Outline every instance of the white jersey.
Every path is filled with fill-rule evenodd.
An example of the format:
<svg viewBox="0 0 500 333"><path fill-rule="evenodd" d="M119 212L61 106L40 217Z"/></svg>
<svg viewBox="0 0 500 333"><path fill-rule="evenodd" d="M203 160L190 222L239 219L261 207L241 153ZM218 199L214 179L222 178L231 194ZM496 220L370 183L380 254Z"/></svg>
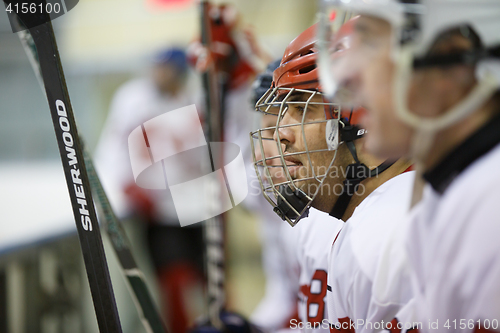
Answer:
<svg viewBox="0 0 500 333"><path fill-rule="evenodd" d="M398 238L399 230L405 223L410 204L412 187L414 179L414 172L406 172L387 181L367 196L355 210L334 242L329 259L327 305L328 303L328 319L332 327L337 327L343 332L368 332L379 331L389 327L387 323L394 323L399 310L412 299L411 290L406 258L400 257L390 258L401 251L386 242L390 239Z"/></svg>
<svg viewBox="0 0 500 333"><path fill-rule="evenodd" d="M412 212L411 226L407 241L410 260L415 272L414 290L418 314L418 320L422 322L424 332L475 332L500 331L500 158L500 136L498 130L500 117L497 117L496 123L487 130L481 130L481 140L468 138L468 149L457 149L424 178L430 183L425 189L423 199Z"/></svg>
<svg viewBox="0 0 500 333"><path fill-rule="evenodd" d="M329 331L327 319L326 296L328 256L333 240L343 226L343 222L315 209L311 209L309 217L293 228L283 221L270 209L273 215L268 217L269 221L279 223L274 231L267 227L268 232L262 236L268 238L263 247L264 265L266 276L266 291L265 296L251 317L252 322L270 331L276 331L282 328L288 328L289 332L298 329L308 332ZM275 233L279 230L280 234Z"/></svg>
<svg viewBox="0 0 500 333"><path fill-rule="evenodd" d="M343 226L344 222L333 217L326 213L310 208L309 217L300 222L294 229L298 229L298 241L296 247L297 259L299 263L300 271L299 281L300 285L300 290L298 300L298 313L301 325L292 323L291 328L300 328L306 332L329 332L326 301L327 285L328 257L333 241Z"/></svg>

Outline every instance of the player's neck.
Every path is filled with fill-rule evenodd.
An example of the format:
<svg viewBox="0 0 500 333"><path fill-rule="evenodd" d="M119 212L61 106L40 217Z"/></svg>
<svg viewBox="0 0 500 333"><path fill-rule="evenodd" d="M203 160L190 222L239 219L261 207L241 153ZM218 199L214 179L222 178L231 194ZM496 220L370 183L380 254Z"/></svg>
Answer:
<svg viewBox="0 0 500 333"><path fill-rule="evenodd" d="M498 106L492 100L461 121L454 125L439 132L436 136L432 148L428 154L424 164L425 168L424 172L433 168L444 158L469 137L488 122L498 111Z"/></svg>
<svg viewBox="0 0 500 333"><path fill-rule="evenodd" d="M391 166L386 170L377 176L369 178L361 182L357 192L352 198L342 218L343 221L347 221L352 215L356 207L369 195L377 188L390 179L402 173L409 168L411 164L408 160L400 159Z"/></svg>

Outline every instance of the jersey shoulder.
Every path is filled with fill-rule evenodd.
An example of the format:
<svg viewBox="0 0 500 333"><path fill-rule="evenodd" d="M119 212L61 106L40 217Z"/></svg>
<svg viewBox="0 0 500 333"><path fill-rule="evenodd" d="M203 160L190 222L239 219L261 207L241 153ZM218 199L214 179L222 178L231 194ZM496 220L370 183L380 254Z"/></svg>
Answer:
<svg viewBox="0 0 500 333"><path fill-rule="evenodd" d="M315 209L311 209L309 217L301 223L303 223L298 230L297 242L299 247L298 256L300 267L301 283L309 283L315 271L320 270L328 271L328 257L334 240L344 224L343 221L337 219Z"/></svg>
<svg viewBox="0 0 500 333"><path fill-rule="evenodd" d="M346 222L346 227L351 229L349 236L353 255L363 271L367 276L374 276L375 274L378 258L385 243L398 225L406 222L410 204L415 172L411 171L397 176L387 181L369 195L355 211L352 217Z"/></svg>
<svg viewBox="0 0 500 333"><path fill-rule="evenodd" d="M424 285L426 292L419 303L419 310L426 309L428 317L486 319L497 318L500 314L500 286L498 282L500 278L500 243L497 238L500 233L500 173L498 172L500 163L500 144L476 161L455 178L443 194L438 193L428 186L423 200L415 210L411 227L411 238L408 243L410 256L420 291ZM429 276L436 277L431 280Z"/></svg>
<svg viewBox="0 0 500 333"><path fill-rule="evenodd" d="M500 145L497 145L494 149L474 163L460 174L441 197L434 192L432 198L436 198L437 204L428 200L422 209L428 217L430 212L435 216L433 229L437 234L441 233L445 239L455 237L459 234L463 235L464 241L481 242L481 247L471 252L474 256L478 256L477 252L486 249L489 240L500 246L493 235L500 231L500 182Z"/></svg>
<svg viewBox="0 0 500 333"><path fill-rule="evenodd" d="M329 259L330 263L328 281L330 286L336 289L331 293L331 301L328 303L334 305L330 311L329 319L334 321L347 315L350 318L362 318L366 319L372 299L372 285L377 274L377 266L385 243L394 232L395 227L404 222L409 208L411 192L414 179L414 172L409 172L397 176L386 182L369 195L356 209L352 216L346 223L335 242Z"/></svg>
<svg viewBox="0 0 500 333"><path fill-rule="evenodd" d="M140 98L143 99L150 98L154 96L158 95L156 88L152 80L145 77L143 78L137 78L124 83L124 84L119 87L115 94L115 99L128 99L128 100Z"/></svg>

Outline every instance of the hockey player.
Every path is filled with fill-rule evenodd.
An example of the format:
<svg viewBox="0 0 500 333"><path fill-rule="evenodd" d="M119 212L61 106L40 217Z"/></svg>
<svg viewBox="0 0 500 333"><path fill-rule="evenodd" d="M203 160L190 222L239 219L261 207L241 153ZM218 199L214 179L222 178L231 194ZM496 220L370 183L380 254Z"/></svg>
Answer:
<svg viewBox="0 0 500 333"><path fill-rule="evenodd" d="M150 75L132 80L124 84L114 95L110 112L96 150L96 166L112 202L120 216L133 216L145 226L145 237L151 259L154 266L163 308L163 317L172 333L184 333L189 325L201 312L195 307L202 299L202 290L204 281L203 266L203 237L201 228L197 225L187 228L180 228L173 200L170 191L153 190L141 188L135 183L129 157L128 138L132 130L147 121L162 114L194 103L197 99L189 85L187 60L184 50L176 47L170 47L157 53L154 58ZM163 134L163 149L168 149L174 153L182 151L182 143L188 140L200 140L191 125L200 120L185 121L179 120L177 128L159 127L153 130ZM189 177L198 172L193 166L179 165L177 172ZM150 155L146 150L142 156L144 163L150 163ZM189 138L185 138L185 133L191 133Z"/></svg>
<svg viewBox="0 0 500 333"><path fill-rule="evenodd" d="M274 244L267 244L267 254L282 255L272 261L273 269L268 269L267 280L273 281L279 278L279 287L266 288L265 302L260 303L257 311L251 318L253 323L260 324L265 317L283 318L283 310L287 310L288 296L293 292L293 301L298 307L298 320L290 315L292 314L288 309L288 320L286 327L293 329L299 328L305 332L329 332L327 317L326 298L327 283L326 279L328 266L328 249L332 242L332 237L338 233L343 224L340 220L331 218L326 214L315 209L311 209L307 224L301 224L294 228L280 222L279 217L273 213L271 206L261 206L260 211L269 219L265 223L276 225L275 232L281 232L276 237ZM278 152L273 139L274 130L276 123L276 116L263 114L261 124L263 129L251 133L255 156L256 164L260 169L264 160L270 165L268 178L264 176L263 181L267 183L280 183L286 181L278 156ZM268 90L272 82L272 72L280 65L280 60L269 66L273 69L261 74L256 82L258 86L253 88L257 92L259 87L263 86L264 90L260 93L256 101ZM282 290L288 285L288 293L284 295L277 292ZM270 251L271 247L281 248L281 251ZM294 269L298 268L298 279L295 279ZM278 302L282 303L278 307L270 308ZM283 273L288 271L290 276L283 277ZM258 141L259 135L263 140ZM268 314L263 314L266 309Z"/></svg>
<svg viewBox="0 0 500 333"><path fill-rule="evenodd" d="M411 164L407 161L385 162L363 152L362 147L364 130L358 126L358 121L351 110L340 110L337 105L326 100L318 81L316 37L316 26L312 26L292 41L286 50L280 67L274 71L273 86L257 105L261 111L277 115L274 136L278 156L255 162L264 166L264 172L259 178L270 177L272 169L281 169L285 179L278 182L271 180L269 185L262 181L264 194L278 215L293 225L306 216L311 206L346 222L340 234L321 235L330 239L327 245L314 256L327 256L331 249L328 273L316 272L309 285L309 306L315 305L321 309L323 296L327 293L327 305L331 329L339 328L344 331L373 331L372 327L392 321L397 313L411 298L411 294L395 294L387 304L383 294L381 303L372 289L372 285L378 274L378 264L385 240L400 223L409 207L411 185L413 181L413 173L402 174ZM338 35L334 47L339 51L344 50L344 34L349 34L349 24ZM399 290L407 290L408 281L402 278L393 287ZM312 234L308 244L299 244L304 247L321 241L320 236ZM309 227L307 220L303 226ZM328 286L323 283L328 278Z"/></svg>
<svg viewBox="0 0 500 333"><path fill-rule="evenodd" d="M354 102L366 105L372 111L366 122L368 131L367 149L381 157L408 155L414 157L425 181L423 197L412 212L406 244L414 274L414 289L418 319L423 324L422 331L484 332L500 330L500 244L497 239L500 232L499 205L500 199L498 166L500 162L500 2L496 0L426 0L412 1L380 0L364 1L338 1L338 5L361 15L353 36L351 48L343 63L331 64L331 72L324 79L334 79L331 92L348 90ZM419 200L420 191L416 186L415 203Z"/></svg>

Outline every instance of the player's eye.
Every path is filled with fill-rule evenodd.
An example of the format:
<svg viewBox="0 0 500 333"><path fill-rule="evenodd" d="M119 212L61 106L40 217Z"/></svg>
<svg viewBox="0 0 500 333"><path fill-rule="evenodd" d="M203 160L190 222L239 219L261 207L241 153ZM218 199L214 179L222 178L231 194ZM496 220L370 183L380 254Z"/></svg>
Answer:
<svg viewBox="0 0 500 333"><path fill-rule="evenodd" d="M305 110L305 107L300 105L296 105L295 108L300 114L303 114Z"/></svg>
<svg viewBox="0 0 500 333"><path fill-rule="evenodd" d="M289 104L287 103L284 104L284 109L296 111L302 113L304 112L305 108L299 104L293 102Z"/></svg>

